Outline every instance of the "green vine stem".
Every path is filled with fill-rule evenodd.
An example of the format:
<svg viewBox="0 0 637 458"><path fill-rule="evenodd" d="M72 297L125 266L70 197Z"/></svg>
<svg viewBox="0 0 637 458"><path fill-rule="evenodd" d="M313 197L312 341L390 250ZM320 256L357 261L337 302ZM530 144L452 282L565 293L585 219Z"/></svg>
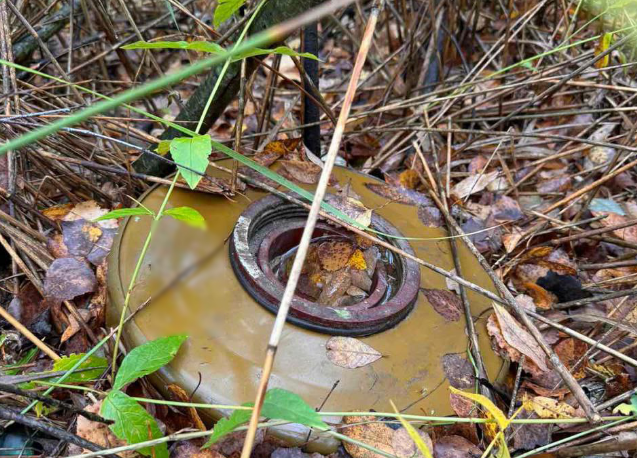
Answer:
<svg viewBox="0 0 637 458"><path fill-rule="evenodd" d="M159 211L154 215L153 220L135 267L128 286L123 307L121 312L113 351L112 362L112 378L114 381L117 367L117 360L118 350L126 314L129 307L133 289L136 283L140 270L154 234L163 215L164 210L173 191L180 174L178 171L174 177L168 190L161 204Z"/></svg>

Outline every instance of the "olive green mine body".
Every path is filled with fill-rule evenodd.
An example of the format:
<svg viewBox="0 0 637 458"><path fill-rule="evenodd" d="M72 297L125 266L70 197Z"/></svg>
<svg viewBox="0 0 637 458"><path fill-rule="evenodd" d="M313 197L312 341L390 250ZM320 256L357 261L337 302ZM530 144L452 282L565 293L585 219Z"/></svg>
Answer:
<svg viewBox="0 0 637 458"><path fill-rule="evenodd" d="M162 219L154 236L132 295L131 310L150 300L149 304L126 325L123 334L128 349L166 335L187 334L189 338L173 361L150 378L153 384L165 394L165 386L174 382L193 395L192 402L237 405L252 401L256 392L266 348L275 316L256 302L239 283L231 266L228 241L236 221L249 204L263 197L266 193L250 189L232 200L219 196L176 189L167 207L189 206L198 210L206 220L207 230L200 230L169 218ZM438 416L453 415L449 402L449 391L441 360L444 355L454 353L466 357L468 349L464 313L459 321L445 321L420 293L413 308L407 317L391 329L360 339L384 356L368 366L352 369L335 366L326 356L326 343L330 335L307 330L289 323L284 330L269 386L287 389L299 395L312 406L327 411L391 411L390 399L405 413ZM132 217L122 224L110 256L108 279L110 302L108 317L110 326L118 322L131 276L151 224L150 217ZM364 185L378 180L338 166L333 174L342 186L348 183L364 204L395 226L406 237L437 239L448 235L444 229L426 227L417 217L417 207L389 201L367 189ZM501 361L491 350L485 326L491 301L469 290L468 295L489 379L495 379L501 369ZM417 257L448 270L454 267L448 239L409 241ZM490 290L494 287L475 259L460 242L458 246L464 275L467 280ZM272 432L294 445L306 443L307 430L291 425L276 429ZM444 277L421 267L421 288L448 289ZM154 187L141 198L143 205L157 211L168 188ZM314 437L307 450L326 453L335 450L337 443L333 438ZM228 413L217 410L201 410L204 418L210 421ZM208 172L214 176L226 176L212 167ZM177 282L173 280L187 269L192 270ZM227 159L220 164L230 167L232 163Z"/></svg>

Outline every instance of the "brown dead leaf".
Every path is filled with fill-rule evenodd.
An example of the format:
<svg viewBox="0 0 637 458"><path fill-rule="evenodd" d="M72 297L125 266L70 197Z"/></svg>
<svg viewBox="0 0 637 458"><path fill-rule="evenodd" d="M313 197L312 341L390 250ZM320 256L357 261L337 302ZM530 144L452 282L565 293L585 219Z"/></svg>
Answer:
<svg viewBox="0 0 637 458"><path fill-rule="evenodd" d="M367 266L363 252L359 249L356 249L349 259L347 265L353 269L362 270L366 270Z"/></svg>
<svg viewBox="0 0 637 458"><path fill-rule="evenodd" d="M328 194L325 199L326 202L342 212L350 218L356 221L360 225L364 227L369 227L372 219L372 210L367 208L358 198L349 195L349 192L339 192L339 195Z"/></svg>
<svg viewBox="0 0 637 458"><path fill-rule="evenodd" d="M70 203L65 204L57 205L47 208L42 211L43 215L54 221L62 221L69 213L73 209L74 205Z"/></svg>
<svg viewBox="0 0 637 458"><path fill-rule="evenodd" d="M326 343L327 357L332 363L338 366L346 368L353 369L371 364L381 358L381 354L370 346L359 340L354 338L336 336L330 338Z"/></svg>
<svg viewBox="0 0 637 458"><path fill-rule="evenodd" d="M402 187L407 189L414 190L420 185L420 178L416 170L408 169L400 173L399 178L399 183Z"/></svg>
<svg viewBox="0 0 637 458"><path fill-rule="evenodd" d="M585 370L587 366L588 359L584 358L580 363L580 361L588 349L587 344L578 339L570 338L566 338L558 343L554 348L554 350L558 357L571 372L576 379L581 379L586 375ZM578 363L577 367L574 366Z"/></svg>
<svg viewBox="0 0 637 458"><path fill-rule="evenodd" d="M433 206L433 201L428 197L426 195L419 192L400 187L377 183L365 183L365 187L376 194L393 202L409 205L422 206Z"/></svg>
<svg viewBox="0 0 637 458"><path fill-rule="evenodd" d="M592 214L595 216L605 215L607 217L599 221L605 227L609 227L623 224L631 220L625 216L610 212L593 211ZM619 238L632 243L637 243L637 225L633 225L628 227L612 231L613 234Z"/></svg>
<svg viewBox="0 0 637 458"><path fill-rule="evenodd" d="M524 217L524 215L517 201L507 196L497 196L495 204L491 209L491 214L495 222L499 223L512 221L516 221Z"/></svg>
<svg viewBox="0 0 637 458"><path fill-rule="evenodd" d="M216 451L209 448L207 449L203 449L199 446L193 443L188 441L179 442L169 457L174 458L225 458L223 455Z"/></svg>
<svg viewBox="0 0 637 458"><path fill-rule="evenodd" d="M455 435L451 435L442 437L435 442L434 449L436 458L474 458L482 456L482 451L475 445L463 437Z"/></svg>
<svg viewBox="0 0 637 458"><path fill-rule="evenodd" d="M393 455L394 451L392 444L395 431L382 422L377 422L375 417L369 416L347 416L343 418L343 426L340 432L348 437L372 446L382 451ZM342 442L346 450L353 458L380 458L380 455L359 446L346 442Z"/></svg>
<svg viewBox="0 0 637 458"><path fill-rule="evenodd" d="M545 372L549 370L546 357L545 355L532 336L500 305L494 303L493 305L498 324L505 342L519 353L523 354L534 363L541 372Z"/></svg>
<svg viewBox="0 0 637 458"><path fill-rule="evenodd" d="M551 254L553 248L549 246L541 246L532 248L522 255L519 261L520 264L527 262L532 262L535 260L543 258Z"/></svg>
<svg viewBox="0 0 637 458"><path fill-rule="evenodd" d="M532 297L535 304L538 308L546 310L551 309L554 304L558 302L556 296L535 283L525 282L523 285L529 295Z"/></svg>
<svg viewBox="0 0 637 458"><path fill-rule="evenodd" d="M189 395L179 386L175 384L168 384L166 387L170 394L170 396L174 401L188 403L192 401ZM184 407L191 422L193 427L202 431L206 431L207 429L198 414L194 407Z"/></svg>
<svg viewBox="0 0 637 458"><path fill-rule="evenodd" d="M266 177L257 171L250 167L246 166L241 166L238 168L238 172L248 178L254 181L277 189L280 185L276 182ZM258 189L251 182L247 181L248 186Z"/></svg>
<svg viewBox="0 0 637 458"><path fill-rule="evenodd" d="M562 193L570 189L572 185L572 179L567 176L562 176L555 178L540 182L537 186L537 191L541 193Z"/></svg>
<svg viewBox="0 0 637 458"><path fill-rule="evenodd" d="M110 251L115 237L117 233L117 221L113 227L102 227L97 223L93 223L83 219L76 219L72 221L64 221L61 223L62 229L63 240L69 254L74 257L83 257L89 260L93 265L99 265L106 257Z"/></svg>
<svg viewBox="0 0 637 458"><path fill-rule="evenodd" d="M528 380L524 380L521 385L521 388L526 388L532 391L536 394L540 396L555 398L562 400L566 395L570 393L570 389L565 387L563 388L549 389L536 384Z"/></svg>
<svg viewBox="0 0 637 458"><path fill-rule="evenodd" d="M458 389L467 389L474 386L475 379L473 365L466 359L458 354L452 353L450 354L443 355L442 360L442 368L451 386Z"/></svg>
<svg viewBox="0 0 637 458"><path fill-rule="evenodd" d="M528 410L534 411L538 417L547 419L568 418L573 418L578 416L575 408L564 402L561 402L555 399L541 396L538 396L533 398L524 400L523 404L525 409Z"/></svg>
<svg viewBox="0 0 637 458"><path fill-rule="evenodd" d="M324 458L324 456L318 453L306 453L299 447L288 448L286 447L280 447L273 451L269 458ZM254 454L250 457L254 457Z"/></svg>
<svg viewBox="0 0 637 458"><path fill-rule="evenodd" d="M428 206L418 206L418 216L421 222L427 227L441 227L443 224L443 218L441 212L436 207Z"/></svg>
<svg viewBox="0 0 637 458"><path fill-rule="evenodd" d="M279 169L279 173L289 179L298 183L305 184L317 184L322 171L321 167L309 161L287 160L282 160L278 162L281 164L281 169Z"/></svg>
<svg viewBox="0 0 637 458"><path fill-rule="evenodd" d="M45 297L50 300L59 301L69 300L81 295L95 291L97 285L97 281L94 273L87 263L75 258L61 258L54 261L47 270L44 282L44 287Z"/></svg>
<svg viewBox="0 0 637 458"><path fill-rule="evenodd" d="M395 455L399 458L421 458L424 456L410 436L408 431L403 427L402 427L394 431L392 441L392 447ZM417 428L416 432L420 435L430 452L433 453L433 444L431 439L427 433Z"/></svg>
<svg viewBox="0 0 637 458"><path fill-rule="evenodd" d="M437 289L429 289L421 288L421 291L425 296L436 312L442 316L447 321L457 321L461 318L462 303L460 298L454 292Z"/></svg>
<svg viewBox="0 0 637 458"><path fill-rule="evenodd" d="M513 252L522 238L523 233L517 226L511 227L511 233L504 234L502 237L502 241L507 253L509 254Z"/></svg>
<svg viewBox="0 0 637 458"><path fill-rule="evenodd" d="M476 411L477 411L475 403L471 400L465 397L452 392L449 393L450 399L450 404L455 413L460 417L467 418L476 415Z"/></svg>
<svg viewBox="0 0 637 458"><path fill-rule="evenodd" d="M95 219L109 212L109 210L100 207L96 201L88 201L82 202L76 205L63 217L62 221L67 221L67 222L79 220L93 221ZM98 225L103 228L108 228L117 229L118 225L118 221L114 219L112 220L106 220L97 222Z"/></svg>
<svg viewBox="0 0 637 458"><path fill-rule="evenodd" d="M493 171L488 173L469 176L458 183L452 188L451 192L456 198L461 199L481 191L485 189L489 183L496 179L498 175L499 171Z"/></svg>
<svg viewBox="0 0 637 458"><path fill-rule="evenodd" d="M329 240L320 244L317 251L318 259L322 267L329 272L333 272L344 268L347 264L354 251L354 246L350 241L344 240Z"/></svg>
<svg viewBox="0 0 637 458"><path fill-rule="evenodd" d="M252 158L258 163L266 167L270 166L272 164L277 160L292 151L297 150L301 142L301 138L296 138L294 139L278 140L268 143L262 151L258 153Z"/></svg>

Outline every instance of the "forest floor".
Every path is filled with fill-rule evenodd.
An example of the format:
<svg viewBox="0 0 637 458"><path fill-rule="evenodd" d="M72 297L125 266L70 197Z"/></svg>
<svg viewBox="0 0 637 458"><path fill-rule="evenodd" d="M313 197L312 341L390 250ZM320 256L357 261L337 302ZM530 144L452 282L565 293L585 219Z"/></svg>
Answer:
<svg viewBox="0 0 637 458"><path fill-rule="evenodd" d="M607 454L622 456L637 448L637 157L636 1L461 0L365 0L335 9L318 23L319 92L307 97L308 80L297 52L267 55L230 69L236 79L223 82L211 106L210 132L195 130L199 116L183 118L184 106L196 96L202 109L212 88L200 96L206 72L58 128L0 156L0 417L1 456L73 456L121 446L120 456L239 457L246 432L234 431L202 450L213 425L191 405L193 392L176 385L166 390L143 377L170 362L184 340L167 338L137 352L126 351L115 330L114 309L111 248L119 250L118 233L125 220L149 216L135 204L153 185L167 189L173 180L134 165L142 154L180 172L177 188L194 187L200 198L245 205L264 184L287 192L295 185L314 190L320 176L352 78L358 81L335 164L380 180L371 191L384 203L372 207L343 180L331 189L339 199L327 200L350 218L344 226L366 225L388 205L404 205L404 219L390 223L419 228L449 255L440 286L423 289L417 307L428 307L442 324L461 326L462 358L436 361L447 379L438 393L449 406L449 421L412 419L416 434L395 419L370 412L327 422L344 442L334 454L363 458L375 456L462 458L490 455L523 457L544 453L562 457ZM0 0L1 115L0 146L81 112L105 98L113 98L208 58L200 43L230 45L263 2L250 2L218 26L215 0L73 2ZM298 292L328 307L344 307L368 298L379 251L376 242L350 233L351 239L311 244ZM197 146L189 140L187 152L166 134L166 121L210 136L202 168L227 158L219 143L270 170L266 177L249 164L227 163L204 180L196 170ZM364 337L329 341L327 360L353 374L386 359ZM312 448L292 447L262 427L252 454L259 457L304 458ZM509 363L497 379L482 364L486 351ZM193 226L220 226L187 211L167 215ZM157 233L157 259L172 259L172 241ZM449 268L458 258L459 249L481 275ZM353 68L369 36L372 43L359 76ZM171 435L175 437L140 451L128 445ZM303 36L298 30L284 41L291 50L301 51ZM378 3L382 5L372 36L364 33ZM158 43L155 49L123 49L140 40ZM479 287L486 288L486 309L475 309ZM307 104L318 108L318 122L307 122ZM318 123L320 140L300 141ZM269 329L260 342L245 344L267 351ZM292 265L278 264L286 282ZM450 391L449 386L478 394L469 396ZM475 347L479 334L491 348ZM144 302L133 293L131 309ZM140 289L151 283L143 270ZM163 41L184 42L169 50ZM182 276L177 264L166 269ZM227 432L248 422L245 416ZM285 0L268 0L284 8ZM233 399L237 405L254 399Z"/></svg>

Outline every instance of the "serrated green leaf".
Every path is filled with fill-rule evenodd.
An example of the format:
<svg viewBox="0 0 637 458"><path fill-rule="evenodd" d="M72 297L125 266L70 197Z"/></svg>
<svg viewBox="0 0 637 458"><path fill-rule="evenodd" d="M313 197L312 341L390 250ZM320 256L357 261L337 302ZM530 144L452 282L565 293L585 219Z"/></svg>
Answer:
<svg viewBox="0 0 637 458"><path fill-rule="evenodd" d="M191 50L216 54L220 54L225 52L224 48L217 44L212 42L200 41L189 42L183 41L158 41L154 42L139 41L122 47L124 49L182 49Z"/></svg>
<svg viewBox="0 0 637 458"><path fill-rule="evenodd" d="M162 156L166 154L170 151L170 148L171 140L164 140L160 141L155 151Z"/></svg>
<svg viewBox="0 0 637 458"><path fill-rule="evenodd" d="M178 207L164 211L164 215L166 215L183 222L193 227L201 229L206 229L206 223L204 217L196 210L190 207Z"/></svg>
<svg viewBox="0 0 637 458"><path fill-rule="evenodd" d="M159 438L163 436L156 421L139 403L122 392L118 390L112 390L103 401L100 411L101 415L106 418L114 421L114 424L110 425L111 431L119 438L124 440L129 444L133 444ZM146 447L138 450L139 453L157 458L168 458L169 456L167 445L163 443L153 447Z"/></svg>
<svg viewBox="0 0 637 458"><path fill-rule="evenodd" d="M286 46L280 46L273 49L269 49L255 48L247 50L233 57L233 61L241 60L249 57L253 57L263 55L274 54L278 54L291 56L298 57L302 57L314 60L319 60L316 55L307 52L301 53L297 52Z"/></svg>
<svg viewBox="0 0 637 458"><path fill-rule="evenodd" d="M234 13L238 11L241 6L245 3L245 0L219 0L218 4L214 12L214 18L213 22L215 28L219 28L220 24L224 22L231 17Z"/></svg>
<svg viewBox="0 0 637 458"><path fill-rule="evenodd" d="M122 218L132 216L154 215L149 209L142 207L136 207L134 208L124 208L111 211L93 220L93 222Z"/></svg>
<svg viewBox="0 0 637 458"><path fill-rule="evenodd" d="M211 139L209 135L203 136L175 138L171 141L170 150L173 159L177 164L181 173L191 189L194 189L202 178L200 174L204 174L208 166L208 158L212 151Z"/></svg>
<svg viewBox="0 0 637 458"><path fill-rule="evenodd" d="M187 339L187 335L175 335L154 340L146 343L135 348L128 353L124 359L117 373L113 386L113 390L118 390L135 380L141 377L154 372L172 360L178 351L183 342Z"/></svg>
<svg viewBox="0 0 637 458"><path fill-rule="evenodd" d="M322 421L320 415L305 402L302 398L295 394L286 390L276 388L270 390L266 393L261 411L262 416L272 419L289 421L289 422L302 424L309 427L314 427L323 430L328 430L328 425ZM212 434L204 447L208 447L243 424L249 421L252 412L248 410L235 410L231 416L220 420L215 426ZM253 406L253 403L247 403L242 406Z"/></svg>
<svg viewBox="0 0 637 458"><path fill-rule="evenodd" d="M108 367L108 361L104 358L95 356L91 356L78 367L75 372L68 376L64 380L65 383L79 383L94 380L100 377ZM69 356L64 356L59 360L55 361L52 370L53 372L60 371L69 371L80 359L84 357L84 354L73 354ZM57 381L57 378L48 381Z"/></svg>
<svg viewBox="0 0 637 458"><path fill-rule="evenodd" d="M208 441L204 444L203 448L207 448L214 444L223 437L235 430L236 428L249 421L251 416L252 410L236 410L228 417L221 418L215 425L213 429L213 434L209 437ZM247 403L242 406L253 406L253 403Z"/></svg>

